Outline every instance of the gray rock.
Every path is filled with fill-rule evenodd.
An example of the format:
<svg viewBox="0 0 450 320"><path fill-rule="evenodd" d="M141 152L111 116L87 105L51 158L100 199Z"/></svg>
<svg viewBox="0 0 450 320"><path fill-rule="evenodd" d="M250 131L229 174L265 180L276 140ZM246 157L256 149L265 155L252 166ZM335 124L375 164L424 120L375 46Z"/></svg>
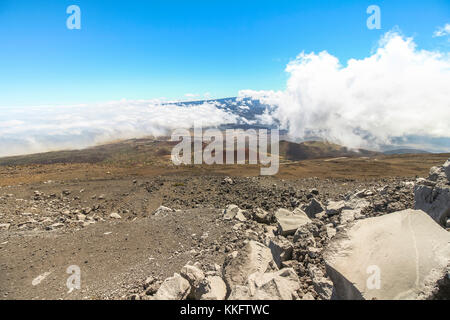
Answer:
<svg viewBox="0 0 450 320"><path fill-rule="evenodd" d="M0 224L0 230L5 230L5 231L9 230L9 229L11 225L10 223L2 223L4 224Z"/></svg>
<svg viewBox="0 0 450 320"><path fill-rule="evenodd" d="M280 234L284 236L291 235L295 234L296 230L300 227L306 224L311 222L307 215L301 209L297 208L294 212L284 209L280 209L275 213L275 217L278 224L278 230Z"/></svg>
<svg viewBox="0 0 450 320"><path fill-rule="evenodd" d="M326 225L326 230L327 236L329 239L333 238L336 234L336 230L333 226L333 224L330 224Z"/></svg>
<svg viewBox="0 0 450 320"><path fill-rule="evenodd" d="M317 200L314 197L310 202L305 208L304 210L308 217L313 218L315 218L316 214L318 214L324 211L325 211L325 209L323 205Z"/></svg>
<svg viewBox="0 0 450 320"><path fill-rule="evenodd" d="M333 285L332 281L326 278L323 273L317 266L310 264L308 267L308 272L311 279L313 283L314 289L319 296L322 300L330 300L332 296L333 290Z"/></svg>
<svg viewBox="0 0 450 320"><path fill-rule="evenodd" d="M59 229L64 227L64 224L62 223L55 223L51 225L46 228L48 230L54 230Z"/></svg>
<svg viewBox="0 0 450 320"><path fill-rule="evenodd" d="M273 258L279 269L281 267L281 263L284 261L290 260L292 257L293 248L293 244L289 241L283 237L279 236L276 238L274 238L269 241L269 245L268 246L270 249L272 253Z"/></svg>
<svg viewBox="0 0 450 320"><path fill-rule="evenodd" d="M181 270L180 272L181 276L185 278L193 288L198 288L201 282L204 280L205 276L202 270L197 267L193 265L185 265Z"/></svg>
<svg viewBox="0 0 450 320"><path fill-rule="evenodd" d="M311 246L315 246L316 242L314 236L314 231L318 232L317 228L311 223L302 226L297 229L294 235L293 239L294 243L301 242L302 245Z"/></svg>
<svg viewBox="0 0 450 320"><path fill-rule="evenodd" d="M198 300L225 300L227 293L227 288L225 283L221 277L217 276L207 276L201 283L197 290L196 288L195 298Z"/></svg>
<svg viewBox="0 0 450 320"><path fill-rule="evenodd" d="M152 276L151 276L147 278L144 283L145 294L148 295L154 295L158 290L161 285L161 281Z"/></svg>
<svg viewBox="0 0 450 320"><path fill-rule="evenodd" d="M223 270L223 278L229 289L237 285L244 285L249 275L256 272L262 272L262 273L277 267L273 259L271 251L267 246L255 241L249 241L240 252L235 252L229 255L226 259Z"/></svg>
<svg viewBox="0 0 450 320"><path fill-rule="evenodd" d="M185 300L189 294L191 289L189 282L180 275L175 272L174 276L166 279L153 297L156 300Z"/></svg>
<svg viewBox="0 0 450 320"><path fill-rule="evenodd" d="M339 214L345 209L353 209L347 205L346 202L341 200L342 201L329 201L329 202L326 209L326 213L330 216Z"/></svg>
<svg viewBox="0 0 450 320"><path fill-rule="evenodd" d="M225 177L222 182L224 183L222 184L227 184L232 185L234 183L232 179L229 177Z"/></svg>
<svg viewBox="0 0 450 320"><path fill-rule="evenodd" d="M359 220L349 228L344 229L330 243L323 254L328 274L334 284L336 299L426 299L435 295L438 290L438 285L446 277L449 266L450 252L450 234L440 227L424 212L420 210L405 210L378 217Z"/></svg>
<svg viewBox="0 0 450 320"><path fill-rule="evenodd" d="M443 169L445 173L447 181L450 181L450 158L444 163L443 168Z"/></svg>
<svg viewBox="0 0 450 320"><path fill-rule="evenodd" d="M249 300L251 295L250 293L250 289L246 286L242 285L236 285L232 288L229 298L228 296L228 300L233 300L231 301L238 300Z"/></svg>
<svg viewBox="0 0 450 320"><path fill-rule="evenodd" d="M448 217L450 217L450 186L442 185L436 185L433 187L421 184L417 184L414 189L414 197L415 203L414 208L422 210L429 214L438 224L444 225Z"/></svg>
<svg viewBox="0 0 450 320"><path fill-rule="evenodd" d="M154 216L160 216L164 217L168 215L169 213L174 212L175 212L175 210L171 208L163 206L161 206L157 208L153 213Z"/></svg>
<svg viewBox="0 0 450 320"><path fill-rule="evenodd" d="M446 174L443 167L435 166L430 169L428 180L435 182L436 182L439 180L445 179L446 178Z"/></svg>
<svg viewBox="0 0 450 320"><path fill-rule="evenodd" d="M229 300L295 300L299 298L297 292L300 288L299 278L293 269L287 268L275 272L267 273L254 273L249 276L245 286L238 285L233 287L230 295Z"/></svg>
<svg viewBox="0 0 450 320"><path fill-rule="evenodd" d="M110 216L110 218L117 219L121 219L121 216L117 213L113 212L115 213L111 213Z"/></svg>
<svg viewBox="0 0 450 320"><path fill-rule="evenodd" d="M315 300L314 296L309 292L304 295L303 296L301 299L302 300Z"/></svg>
<svg viewBox="0 0 450 320"><path fill-rule="evenodd" d="M357 209L353 209L355 210L344 210L341 212L340 219L340 223L342 224L346 224L351 222L355 220L355 216L361 213L361 210Z"/></svg>
<svg viewBox="0 0 450 320"><path fill-rule="evenodd" d="M260 208L257 208L253 214L253 216L254 220L260 223L266 224L270 224L272 221L272 215L270 214L266 211Z"/></svg>
<svg viewBox="0 0 450 320"><path fill-rule="evenodd" d="M228 220L236 219L242 222L246 221L247 220L243 213L243 209L242 211L238 206L231 204L233 205L229 205L224 211L223 219Z"/></svg>

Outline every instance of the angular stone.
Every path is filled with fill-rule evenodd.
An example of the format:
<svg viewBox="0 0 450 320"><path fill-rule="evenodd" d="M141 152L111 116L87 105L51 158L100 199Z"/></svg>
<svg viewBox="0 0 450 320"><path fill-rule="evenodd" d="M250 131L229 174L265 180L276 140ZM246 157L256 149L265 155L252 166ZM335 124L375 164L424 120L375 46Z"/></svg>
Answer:
<svg viewBox="0 0 450 320"><path fill-rule="evenodd" d="M189 283L192 287L197 288L203 280L204 280L205 276L202 270L193 265L186 265L181 269L180 273Z"/></svg>
<svg viewBox="0 0 450 320"><path fill-rule="evenodd" d="M438 284L447 277L450 255L450 234L440 227L424 212L420 210L405 210L378 217L359 220L349 228L344 229L333 240L326 249L323 255L327 269L327 273L333 282L337 299L426 299L432 297L438 290Z"/></svg>
<svg viewBox="0 0 450 320"><path fill-rule="evenodd" d="M283 269L276 272L266 273L254 273L249 276L246 286L236 286L232 289L229 300L293 300L298 299L297 290L301 289L298 277L294 270L290 268Z"/></svg>
<svg viewBox="0 0 450 320"><path fill-rule="evenodd" d="M228 256L224 264L223 275L224 280L229 289L237 285L242 285L246 282L249 275L255 272L265 272L274 266L276 268L275 262L273 260L271 250L261 243L254 241L249 241L240 252L235 253Z"/></svg>
<svg viewBox="0 0 450 320"><path fill-rule="evenodd" d="M290 260L292 256L293 248L293 244L285 238L278 236L278 237L270 240L268 248L269 247L272 253L273 258L279 269L281 267L281 263L284 261Z"/></svg>
<svg viewBox="0 0 450 320"><path fill-rule="evenodd" d="M217 276L207 276L202 282L197 290L196 289L195 298L199 300L225 300L227 293L227 288L225 283L221 277Z"/></svg>
<svg viewBox="0 0 450 320"><path fill-rule="evenodd" d="M447 180L448 181L450 181L450 158L444 163L443 168L443 169L445 173Z"/></svg>
<svg viewBox="0 0 450 320"><path fill-rule="evenodd" d="M254 220L260 223L269 224L272 222L272 215L271 215L266 211L260 208L257 208L253 214Z"/></svg>
<svg viewBox="0 0 450 320"><path fill-rule="evenodd" d="M111 213L110 216L110 218L117 219L121 219L121 216L117 213L113 212L115 213Z"/></svg>
<svg viewBox="0 0 450 320"><path fill-rule="evenodd" d="M188 281L175 272L174 276L166 279L156 293L153 298L156 300L182 300L186 299L190 291L191 287Z"/></svg>
<svg viewBox="0 0 450 320"><path fill-rule="evenodd" d="M160 216L164 217L168 215L169 213L174 212L175 212L175 210L171 208L163 206L161 206L157 208L153 213L154 216Z"/></svg>
<svg viewBox="0 0 450 320"><path fill-rule="evenodd" d="M242 222L246 221L247 220L243 214L243 210L241 210L238 206L231 204L233 205L229 205L224 211L224 216L222 217L226 220L229 220L236 219Z"/></svg>
<svg viewBox="0 0 450 320"><path fill-rule="evenodd" d="M228 300L233 300L231 301L240 300L249 300L250 298L250 289L246 286L240 285L236 285L232 288L229 298L228 296Z"/></svg>
<svg viewBox="0 0 450 320"><path fill-rule="evenodd" d="M332 296L333 290L333 285L332 281L326 278L323 273L317 266L310 264L308 267L308 272L311 279L313 283L314 289L319 296L322 300L330 300Z"/></svg>
<svg viewBox="0 0 450 320"><path fill-rule="evenodd" d="M279 233L284 236L291 235L295 234L296 230L300 227L306 224L311 222L311 221L306 214L297 207L295 213L285 209L280 209L275 213L275 217L277 221Z"/></svg>
<svg viewBox="0 0 450 320"><path fill-rule="evenodd" d="M414 189L415 207L413 208L422 210L429 214L438 224L444 225L447 218L450 217L450 186L444 185L440 185L430 186L422 184L417 184Z"/></svg>
<svg viewBox="0 0 450 320"><path fill-rule="evenodd" d="M333 224L330 224L326 225L326 230L327 236L329 239L333 238L336 234L336 230L333 226Z"/></svg>
<svg viewBox="0 0 450 320"><path fill-rule="evenodd" d="M446 178L446 174L444 171L443 167L433 166L430 170L428 179L434 182L441 180Z"/></svg>
<svg viewBox="0 0 450 320"><path fill-rule="evenodd" d="M301 299L302 300L315 300L314 296L309 292L304 295L303 296Z"/></svg>
<svg viewBox="0 0 450 320"><path fill-rule="evenodd" d="M326 211L327 215L335 215L339 214L345 209L350 209L352 208L348 206L345 201L330 201L327 206Z"/></svg>
<svg viewBox="0 0 450 320"><path fill-rule="evenodd" d="M5 230L5 231L9 230L11 224L9 223L2 223L4 224L0 224L0 230Z"/></svg>
<svg viewBox="0 0 450 320"><path fill-rule="evenodd" d="M305 208L304 210L308 217L313 218L315 218L316 214L323 212L325 209L323 205L317 200L314 197L310 202Z"/></svg>
<svg viewBox="0 0 450 320"><path fill-rule="evenodd" d="M355 210L344 210L341 212L340 219L340 223L343 224L349 223L355 220L355 216L358 214L360 214L361 210L357 209Z"/></svg>

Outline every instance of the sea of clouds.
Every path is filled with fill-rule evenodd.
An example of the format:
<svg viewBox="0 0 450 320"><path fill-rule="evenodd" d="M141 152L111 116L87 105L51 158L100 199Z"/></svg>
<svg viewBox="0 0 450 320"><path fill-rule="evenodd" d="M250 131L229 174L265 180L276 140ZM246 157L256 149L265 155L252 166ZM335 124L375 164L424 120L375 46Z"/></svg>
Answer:
<svg viewBox="0 0 450 320"><path fill-rule="evenodd" d="M344 65L335 56L325 51L318 53L302 53L287 65L286 72L290 75L284 91L260 91L244 90L239 93L240 98L251 97L271 106L258 119L260 123L269 124L278 123L294 140L313 136L354 148L379 148L412 136L430 139L450 138L450 56L448 52L428 51L418 49L412 38L407 38L395 32L389 32L380 41L378 46L371 55L363 59L351 59ZM213 101L187 106L155 100L147 101L136 101L122 100L113 102L85 105L0 108L0 156L6 156L56 150L82 148L119 139L137 138L150 135L166 135L176 128L191 128L196 121L210 127L239 122L239 116L219 107Z"/></svg>
<svg viewBox="0 0 450 320"><path fill-rule="evenodd" d="M7 156L58 150L83 148L120 139L128 139L149 136L161 136L168 135L177 128L191 128L196 122L206 126L218 126L224 123L234 123L238 120L236 115L217 108L214 102L210 103L206 102L199 105L185 106L153 100L149 101L136 101L123 100L90 105L8 108L0 109L0 151L0 156Z"/></svg>

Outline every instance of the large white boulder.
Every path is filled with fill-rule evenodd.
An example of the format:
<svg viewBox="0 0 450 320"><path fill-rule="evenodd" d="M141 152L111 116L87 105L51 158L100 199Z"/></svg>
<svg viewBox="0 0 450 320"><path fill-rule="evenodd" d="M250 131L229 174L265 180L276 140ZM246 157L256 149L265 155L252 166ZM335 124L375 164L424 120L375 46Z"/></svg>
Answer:
<svg viewBox="0 0 450 320"><path fill-rule="evenodd" d="M296 230L300 227L306 224L311 222L306 213L301 210L302 209L297 208L294 212L292 212L286 209L278 209L275 215L276 220L278 225L278 230L280 234L284 236L291 235L295 234Z"/></svg>
<svg viewBox="0 0 450 320"><path fill-rule="evenodd" d="M450 234L443 229L423 211L409 209L374 218L359 220L336 235L323 253L328 276L332 279L337 299L427 299L437 293L439 284L448 276L450 253Z"/></svg>

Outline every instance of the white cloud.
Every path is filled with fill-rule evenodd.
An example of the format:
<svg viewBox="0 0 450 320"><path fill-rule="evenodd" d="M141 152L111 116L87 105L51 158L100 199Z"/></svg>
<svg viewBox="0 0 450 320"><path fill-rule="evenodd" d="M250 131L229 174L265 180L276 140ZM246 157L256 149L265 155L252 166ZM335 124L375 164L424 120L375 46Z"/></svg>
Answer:
<svg viewBox="0 0 450 320"><path fill-rule="evenodd" d="M364 59L351 59L346 66L341 65L338 59L326 51L318 53L302 53L293 61L289 63L286 69L290 76L285 91L241 91L240 96L250 96L261 99L265 102L277 106L272 110L268 110L263 117L264 122L270 123L270 117L279 121L282 127L289 130L289 134L295 138L303 138L309 136L316 136L352 147L375 147L392 143L392 138L413 135L429 137L450 137L450 59L448 54L419 50L411 38L405 38L396 33L387 33L380 42L379 47L374 54Z"/></svg>
<svg viewBox="0 0 450 320"><path fill-rule="evenodd" d="M450 35L450 23L447 23L446 25L437 29L434 33L434 37L441 37L445 36Z"/></svg>
<svg viewBox="0 0 450 320"><path fill-rule="evenodd" d="M5 156L65 149L82 148L119 139L137 138L152 135L166 135L176 128L191 128L195 122L200 122L205 126L217 126L224 123L234 123L238 120L236 116L217 108L215 104L205 103L188 107L157 101L132 101L123 100L92 105L7 108L0 108L0 146L0 156Z"/></svg>

